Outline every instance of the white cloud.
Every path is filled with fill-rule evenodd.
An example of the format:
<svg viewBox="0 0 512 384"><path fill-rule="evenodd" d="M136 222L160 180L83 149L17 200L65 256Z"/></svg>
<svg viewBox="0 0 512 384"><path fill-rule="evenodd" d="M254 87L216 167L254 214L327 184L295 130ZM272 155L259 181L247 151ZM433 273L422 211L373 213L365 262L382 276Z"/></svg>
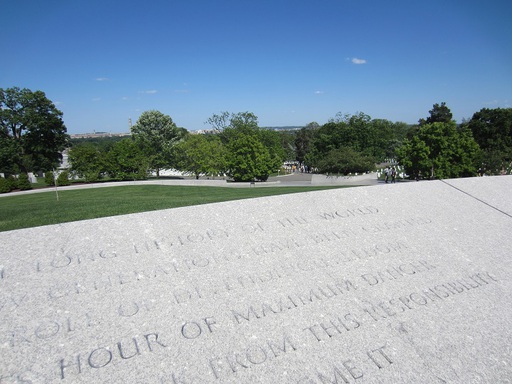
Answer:
<svg viewBox="0 0 512 384"><path fill-rule="evenodd" d="M110 79L106 77L99 77L94 80L99 81L101 82L102 81L109 81Z"/></svg>
<svg viewBox="0 0 512 384"><path fill-rule="evenodd" d="M351 61L354 64L358 65L362 64L366 64L367 61L364 59L356 58L352 58Z"/></svg>
<svg viewBox="0 0 512 384"><path fill-rule="evenodd" d="M129 98L125 96L120 99L124 100L128 100Z"/></svg>
<svg viewBox="0 0 512 384"><path fill-rule="evenodd" d="M97 98L93 98L92 101L95 102L99 101L102 99L99 97L95 97Z"/></svg>
<svg viewBox="0 0 512 384"><path fill-rule="evenodd" d="M319 90L318 90L314 92L316 95L324 94L326 92Z"/></svg>
<svg viewBox="0 0 512 384"><path fill-rule="evenodd" d="M149 94L155 94L159 91L155 90L144 90L146 91L141 91L138 93Z"/></svg>
<svg viewBox="0 0 512 384"><path fill-rule="evenodd" d="M176 93L180 93L184 94L186 93L190 93L190 90L186 89L180 89L173 91Z"/></svg>
<svg viewBox="0 0 512 384"><path fill-rule="evenodd" d="M61 101L55 101L54 104L55 105L57 106L62 105L65 103Z"/></svg>

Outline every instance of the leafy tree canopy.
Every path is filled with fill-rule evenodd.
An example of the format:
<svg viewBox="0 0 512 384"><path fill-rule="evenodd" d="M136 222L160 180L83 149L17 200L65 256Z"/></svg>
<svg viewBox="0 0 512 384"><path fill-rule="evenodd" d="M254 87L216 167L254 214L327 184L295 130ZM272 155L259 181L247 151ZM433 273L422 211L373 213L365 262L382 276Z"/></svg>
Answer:
<svg viewBox="0 0 512 384"><path fill-rule="evenodd" d="M62 114L42 91L34 91L14 87L5 89L0 88L0 169L8 173L47 170L54 168L62 159L62 152L68 144L68 138L67 131L62 119Z"/></svg>
<svg viewBox="0 0 512 384"><path fill-rule="evenodd" d="M258 129L258 119L256 115L251 112L246 112L230 113L225 111L218 114L220 115L215 114L206 121L206 124L209 124L215 131L220 132L231 129L247 130L254 129Z"/></svg>
<svg viewBox="0 0 512 384"><path fill-rule="evenodd" d="M201 174L215 176L225 172L225 149L221 142L219 137L215 135L190 135L176 146L177 160L178 167L180 170L193 173L197 180Z"/></svg>
<svg viewBox="0 0 512 384"><path fill-rule="evenodd" d="M321 127L317 122L311 122L297 132L295 139L296 158L294 159L302 163L304 163L306 159L306 155L309 153L312 142L317 130Z"/></svg>
<svg viewBox="0 0 512 384"><path fill-rule="evenodd" d="M476 174L476 163L480 150L469 129L458 129L454 121L448 122L437 122L420 126L413 138L405 140L404 144L397 150L399 162L404 166L407 173L412 177L435 178L449 178L473 176Z"/></svg>
<svg viewBox="0 0 512 384"><path fill-rule="evenodd" d="M352 148L348 147L341 147L330 151L318 161L317 166L320 173L334 173L346 175L353 173L362 173L373 170L375 168L375 164L373 158L356 151Z"/></svg>
<svg viewBox="0 0 512 384"><path fill-rule="evenodd" d="M432 110L429 111L429 116L425 119L420 119L419 122L420 125L435 123L437 122L448 123L452 120L453 116L449 108L447 107L445 102L441 102L441 104L434 104Z"/></svg>
<svg viewBox="0 0 512 384"><path fill-rule="evenodd" d="M231 113L223 112L219 115L214 115L206 121L219 133L221 140L226 149L226 162L227 174L236 181L251 181L255 179L266 181L272 172L276 172L281 167L285 154L279 134L274 131L262 129L258 126L258 121L257 116L250 112Z"/></svg>
<svg viewBox="0 0 512 384"><path fill-rule="evenodd" d="M142 149L131 139L127 138L117 142L116 142L106 155L105 162L105 169L112 178L119 180L135 180L147 178L149 169L149 161Z"/></svg>
<svg viewBox="0 0 512 384"><path fill-rule="evenodd" d="M308 144L308 153L304 158L310 165L317 168L325 157L328 156L332 159L332 151L344 148L350 148L365 157L373 157L375 162L386 158L393 157L395 148L400 145L409 127L403 123L395 123L382 119L373 119L368 115L361 112L354 115L339 113L325 125L311 132L312 136ZM307 132L300 132L301 136L297 135L303 148L308 140L301 137Z"/></svg>
<svg viewBox="0 0 512 384"><path fill-rule="evenodd" d="M479 162L481 167L488 172L498 174L504 170L512 167L512 108L502 109L501 108L491 109L484 108L474 114L470 121L466 123L467 127L471 130L475 139L482 149L482 155Z"/></svg>
<svg viewBox="0 0 512 384"><path fill-rule="evenodd" d="M74 146L69 150L68 159L71 165L71 170L77 174L77 176L84 178L87 182L91 182L99 180L102 172L106 171L105 161L106 155L106 151L89 142L86 142L82 144Z"/></svg>
<svg viewBox="0 0 512 384"><path fill-rule="evenodd" d="M183 137L183 130L179 129L172 120L171 117L155 110L150 110L142 113L136 123L131 129L132 137L141 148L148 160L150 169L156 170L158 177L160 169L171 167L173 160L173 146Z"/></svg>

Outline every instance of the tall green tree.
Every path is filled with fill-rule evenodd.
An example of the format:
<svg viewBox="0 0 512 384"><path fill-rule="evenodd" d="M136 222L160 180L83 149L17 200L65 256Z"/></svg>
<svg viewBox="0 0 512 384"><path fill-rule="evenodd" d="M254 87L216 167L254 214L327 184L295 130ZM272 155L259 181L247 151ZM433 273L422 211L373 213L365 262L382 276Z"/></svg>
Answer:
<svg viewBox="0 0 512 384"><path fill-rule="evenodd" d="M158 177L161 169L170 168L173 166L173 148L183 135L183 131L176 126L171 117L155 110L150 110L142 113L136 123L131 129L132 136L135 141L140 147L147 158L150 169L156 171Z"/></svg>
<svg viewBox="0 0 512 384"><path fill-rule="evenodd" d="M241 132L233 135L227 144L226 164L228 173L235 181L247 182L256 179L266 181L273 170L273 160L269 152L256 135L245 132Z"/></svg>
<svg viewBox="0 0 512 384"><path fill-rule="evenodd" d="M222 133L221 137L226 140L227 134L233 129L237 129L241 130L248 129L258 129L258 118L254 113L250 112L245 112L231 113L225 111L218 114L214 114L205 122L208 124L218 133Z"/></svg>
<svg viewBox="0 0 512 384"><path fill-rule="evenodd" d="M271 173L275 172L281 168L286 157L286 152L283 146L280 133L273 130L265 129L256 130L258 138L268 152L270 157L269 170L268 174L263 174L258 176L258 179L265 181Z"/></svg>
<svg viewBox="0 0 512 384"><path fill-rule="evenodd" d="M106 169L110 177L119 180L139 180L147 178L150 167L149 160L146 155L137 143L129 137L118 142L116 142L108 152L105 158Z"/></svg>
<svg viewBox="0 0 512 384"><path fill-rule="evenodd" d="M312 122L307 125L299 130L296 135L295 140L296 155L295 160L301 163L305 163L306 155L310 152L311 143L316 132L320 128L319 124L315 122Z"/></svg>
<svg viewBox="0 0 512 384"><path fill-rule="evenodd" d="M283 153L283 158L287 160L296 160L296 147L295 143L296 137L296 132L288 130L280 130L276 132L279 137L279 139Z"/></svg>
<svg viewBox="0 0 512 384"><path fill-rule="evenodd" d="M79 176L89 182L97 181L101 178L101 174L106 171L105 157L107 152L104 150L100 149L100 147L89 142L85 142L74 146L69 150L68 159L71 165L71 170Z"/></svg>
<svg viewBox="0 0 512 384"><path fill-rule="evenodd" d="M324 159L329 158L331 162L335 159L342 159L348 148L352 150L351 154L357 154L356 159L364 166L369 158L373 158L373 162L380 161L393 156L395 148L403 139L404 123L394 123L381 119L374 120L367 114L360 112L354 115L338 113L335 118L331 119L328 123L313 131L313 136L309 145L306 160L311 166L321 169L326 167ZM334 154L336 150L340 152L335 156ZM374 168L372 166L366 170Z"/></svg>
<svg viewBox="0 0 512 384"><path fill-rule="evenodd" d="M69 139L66 128L62 119L63 115L47 97L44 92L15 87L4 89L0 88L0 168L5 172L19 172L26 173L30 171L51 170L62 160L62 151L66 148Z"/></svg>
<svg viewBox="0 0 512 384"><path fill-rule="evenodd" d="M447 106L445 102L441 102L441 104L435 103L433 107L429 112L429 116L425 119L420 119L419 122L420 125L430 124L438 122L444 123L448 123L452 121L453 117L451 111Z"/></svg>
<svg viewBox="0 0 512 384"><path fill-rule="evenodd" d="M236 181L251 181L255 179L263 181L267 180L270 174L280 169L285 155L278 133L273 131L261 129L258 125L258 121L257 116L250 112L231 113L223 112L219 115L214 115L206 121L214 130L218 132L220 138L226 149L226 162L227 174Z"/></svg>
<svg viewBox="0 0 512 384"><path fill-rule="evenodd" d="M480 161L486 169L494 173L499 173L501 169L509 167L512 160L512 108L502 109L501 108L491 109L484 108L474 114L470 121L467 123L467 127L471 130L475 139L482 149L482 157Z"/></svg>
<svg viewBox="0 0 512 384"><path fill-rule="evenodd" d="M215 176L225 172L225 148L218 135L189 135L186 139L177 144L176 148L177 160L177 166L181 171L190 172L198 179L201 174Z"/></svg>
<svg viewBox="0 0 512 384"><path fill-rule="evenodd" d="M422 125L412 139L405 140L403 145L397 150L399 162L404 166L406 171L412 178L420 174L424 177L431 178L452 178L472 176L476 174L476 165L480 150L469 129L458 129L454 121L440 122Z"/></svg>

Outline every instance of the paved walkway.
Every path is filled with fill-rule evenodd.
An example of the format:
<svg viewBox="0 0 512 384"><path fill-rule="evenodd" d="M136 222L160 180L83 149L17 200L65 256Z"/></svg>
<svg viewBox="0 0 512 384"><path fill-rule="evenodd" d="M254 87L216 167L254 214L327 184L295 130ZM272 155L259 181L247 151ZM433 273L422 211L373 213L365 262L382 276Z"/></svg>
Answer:
<svg viewBox="0 0 512 384"><path fill-rule="evenodd" d="M353 186L374 185L378 184L377 175L375 172L356 176L330 176L318 174L298 173L269 178L269 182L277 182L282 186L314 186L337 185L349 185Z"/></svg>
<svg viewBox="0 0 512 384"><path fill-rule="evenodd" d="M81 189L86 189L108 187L119 187L129 185L177 185L210 186L243 188L256 187L258 188L267 187L306 186L344 185L351 186L365 186L378 184L376 173L371 173L358 176L331 176L301 173L292 174L272 177L266 182L257 182L253 184L229 182L221 179L216 180L206 179L201 179L197 180L193 178L173 179L156 179L137 181L107 182L102 183L80 184L76 184L69 186L62 186L57 188L58 191ZM36 193L55 191L55 188L42 188L26 191L22 191L0 194L0 197Z"/></svg>

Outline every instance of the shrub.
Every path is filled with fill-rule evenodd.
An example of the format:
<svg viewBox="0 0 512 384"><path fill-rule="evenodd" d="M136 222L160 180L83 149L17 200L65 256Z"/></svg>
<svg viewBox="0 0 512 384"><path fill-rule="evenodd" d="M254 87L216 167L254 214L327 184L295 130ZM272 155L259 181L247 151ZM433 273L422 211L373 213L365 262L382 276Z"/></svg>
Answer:
<svg viewBox="0 0 512 384"><path fill-rule="evenodd" d="M23 173L21 173L18 178L18 189L23 190L21 191L27 190L31 190L32 188L32 186L30 182L27 174Z"/></svg>
<svg viewBox="0 0 512 384"><path fill-rule="evenodd" d="M9 187L10 191L11 191L18 188L18 181L13 175L9 175L6 180L7 180Z"/></svg>
<svg viewBox="0 0 512 384"><path fill-rule="evenodd" d="M11 191L10 184L8 180L4 178L0 177L0 193L7 193Z"/></svg>
<svg viewBox="0 0 512 384"><path fill-rule="evenodd" d="M54 173L51 171L47 172L45 174L44 180L46 185L49 186L54 186L55 184Z"/></svg>
<svg viewBox="0 0 512 384"><path fill-rule="evenodd" d="M70 180L69 179L69 175L67 171L63 171L58 175L57 180L58 187L59 186L66 186L71 184Z"/></svg>

